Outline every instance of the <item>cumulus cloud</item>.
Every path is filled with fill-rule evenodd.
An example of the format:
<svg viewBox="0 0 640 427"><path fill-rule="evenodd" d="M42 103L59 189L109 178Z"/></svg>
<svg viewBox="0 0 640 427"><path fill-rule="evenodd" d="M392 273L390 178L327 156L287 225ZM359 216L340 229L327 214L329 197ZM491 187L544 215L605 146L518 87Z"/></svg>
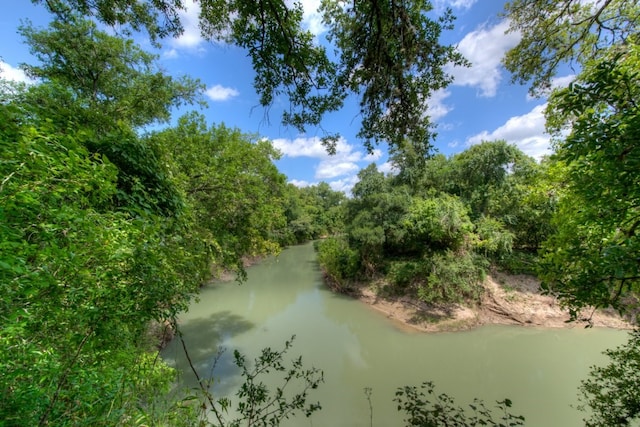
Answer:
<svg viewBox="0 0 640 427"><path fill-rule="evenodd" d="M162 58L167 59L174 59L178 57L179 56L178 51L177 49L173 48L172 49L165 51L162 54Z"/></svg>
<svg viewBox="0 0 640 427"><path fill-rule="evenodd" d="M8 80L25 83L32 83L33 81L27 76L23 70L14 67L4 61L0 60L0 77L6 80Z"/></svg>
<svg viewBox="0 0 640 427"><path fill-rule="evenodd" d="M322 22L322 15L318 11L321 4L321 0L299 0L303 8L303 24L315 37L325 32L327 29Z"/></svg>
<svg viewBox="0 0 640 427"><path fill-rule="evenodd" d="M453 109L444 103L445 99L449 97L451 93L444 89L440 89L442 90L435 91L429 99L428 102L427 113L432 121L434 122L445 116L447 114Z"/></svg>
<svg viewBox="0 0 640 427"><path fill-rule="evenodd" d="M335 191L341 191L350 196L353 187L358 181L358 177L355 175L342 179L328 182L329 186Z"/></svg>
<svg viewBox="0 0 640 427"><path fill-rule="evenodd" d="M290 183L297 187L302 188L311 186L312 184L307 181L303 180L301 180L294 179L289 181L289 183Z"/></svg>
<svg viewBox="0 0 640 427"><path fill-rule="evenodd" d="M480 97L495 97L502 76L501 69L501 62L505 52L516 45L520 39L520 35L515 33L504 34L510 25L506 20L490 28L482 27L467 34L459 43L458 49L471 64L469 68L448 66L446 70L454 76L454 85L467 86L478 88Z"/></svg>
<svg viewBox="0 0 640 427"><path fill-rule="evenodd" d="M348 192L357 180L357 172L365 165L379 160L382 156L382 150L376 149L370 154L356 149L354 145L348 144L344 138L340 138L336 144L336 155L328 154L319 137L299 137L293 140L287 139L273 139L273 146L285 156L294 158L299 157L306 157L319 160L315 168L314 179L325 181L335 190Z"/></svg>
<svg viewBox="0 0 640 427"><path fill-rule="evenodd" d="M447 7L458 9L469 9L472 5L476 3L477 0L436 0L434 3L437 9L443 9Z"/></svg>
<svg viewBox="0 0 640 427"><path fill-rule="evenodd" d="M564 76L552 78L549 90L539 94L543 97L548 97L553 90L568 87L570 83L574 81L577 76L574 74ZM527 100L529 101L538 98L527 94Z"/></svg>
<svg viewBox="0 0 640 427"><path fill-rule="evenodd" d="M484 141L505 140L507 143L514 144L527 155L539 159L545 155L550 154L550 136L545 133L545 122L544 111L547 105L545 104L534 107L529 113L519 116L515 116L508 119L506 123L491 132L484 131L467 139L468 146Z"/></svg>
<svg viewBox="0 0 640 427"><path fill-rule="evenodd" d="M216 101L225 101L229 99L239 95L239 93L236 89L222 86L220 85L216 85L206 89L205 93L211 100Z"/></svg>
<svg viewBox="0 0 640 427"><path fill-rule="evenodd" d="M185 49L195 51L199 51L203 49L204 40L201 35L199 27L199 21L200 7L198 3L193 0L185 0L184 4L185 8L179 12L180 18L184 31L180 36L171 40L170 44L173 48L163 55L168 58L173 58L177 57L177 49Z"/></svg>
<svg viewBox="0 0 640 427"><path fill-rule="evenodd" d="M347 161L332 161L330 159L321 162L317 167L315 173L315 177L322 180L334 178L355 173L361 168L355 163Z"/></svg>
<svg viewBox="0 0 640 427"><path fill-rule="evenodd" d="M386 175L389 174L395 175L399 172L392 162L388 161L378 166L378 170Z"/></svg>

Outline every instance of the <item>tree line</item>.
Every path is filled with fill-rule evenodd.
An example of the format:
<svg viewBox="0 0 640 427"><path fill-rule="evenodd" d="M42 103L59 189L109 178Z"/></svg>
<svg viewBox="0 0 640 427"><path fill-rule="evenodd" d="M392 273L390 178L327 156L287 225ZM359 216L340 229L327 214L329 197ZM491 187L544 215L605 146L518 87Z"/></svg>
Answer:
<svg viewBox="0 0 640 427"><path fill-rule="evenodd" d="M186 113L175 125L144 133L145 125L168 122L172 107L200 102L202 84L188 77L174 78L161 72L156 58L127 39L105 33L91 20L75 15L52 21L46 30L25 25L20 30L38 63L24 68L38 83L30 86L3 81L0 90L1 207L0 212L0 274L3 290L0 312L2 318L0 400L2 425L138 425L153 421L152 410L171 384L173 373L158 357L148 330L150 321L175 323L176 314L185 309L211 275L226 269L244 273L243 257L276 254L281 247L333 233L341 220L334 210L345 197L324 183L302 189L290 185L274 164L279 155L270 142L222 124L210 126L199 112ZM172 426L182 421L170 417L164 421ZM166 413L179 418L180 411Z"/></svg>
<svg viewBox="0 0 640 427"><path fill-rule="evenodd" d="M425 302L478 300L478 283L490 261L514 270L538 271L546 290L555 294L575 318L585 306L635 309L640 275L638 232L640 197L638 158L640 65L637 25L640 9L629 0L609 0L605 2L517 0L505 4L505 15L522 40L504 59L516 82L531 82L532 95L549 93L560 65L572 61L580 70L570 86L552 91L546 112L548 129L554 137L554 155L538 163L503 141L487 141L450 158L432 154L433 126L423 111L430 94L452 82L443 70L446 63L466 64L454 47L439 44L440 33L454 25L450 9L434 21L430 1L357 1L347 5L325 0L322 9L336 53L334 61L302 26L302 5L273 0L202 0L200 22L203 35L248 49L256 72L255 86L263 105L270 105L275 93L286 93L292 105L282 121L299 129L320 124L324 114L339 109L348 93L359 97L362 119L360 137L366 147L388 142L398 174L387 177L372 166L361 171L351 200L322 184L302 190L288 184L273 162L279 155L269 142L224 125L210 125L194 111L159 131L143 131L148 125L168 122L173 107L201 103L202 83L187 76L178 78L163 74L153 56L125 37L100 31L95 21L116 26L126 33L145 29L155 43L180 32L181 1L77 0L39 1L56 17L45 30L23 25L21 32L38 63L24 67L39 83L31 86L0 82L0 280L2 284L0 354L0 413L3 425L187 425L197 419L197 406L162 400L174 374L150 349L147 330L150 320L172 322L216 268L243 271L243 256L276 253L281 245L337 234L320 245L319 256L332 282L342 289L383 274L391 292L412 292ZM586 425L625 425L638 417L638 338L633 334L626 346L610 351L611 365L594 371L581 387L582 402L593 410ZM474 425L449 399L433 399L433 386L426 382L421 389L407 387L397 396L410 425ZM483 407L475 423L496 423ZM328 131L324 140L330 152L338 135ZM517 426L523 420L506 414L503 420ZM504 411L511 403L505 399L498 407ZM278 352L268 354L278 364Z"/></svg>

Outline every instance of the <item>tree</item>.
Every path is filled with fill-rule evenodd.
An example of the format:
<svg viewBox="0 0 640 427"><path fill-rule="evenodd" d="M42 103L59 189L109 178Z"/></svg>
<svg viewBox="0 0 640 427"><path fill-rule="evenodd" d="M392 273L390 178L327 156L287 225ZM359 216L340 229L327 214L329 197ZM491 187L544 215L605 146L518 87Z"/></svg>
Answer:
<svg viewBox="0 0 640 427"><path fill-rule="evenodd" d="M19 31L30 47L31 52L40 63L39 65L22 65L29 77L53 83L69 91L68 101L76 106L66 119L84 125L88 124L103 131L112 130L121 121L135 128L158 122L168 122L171 109L196 101L203 88L202 83L187 77L175 79L163 73L156 64L157 57L142 50L131 40L113 36L97 29L96 24L77 15L69 15L63 20L52 20L48 30L37 30L30 25L22 26ZM39 100L52 101L41 95ZM42 108L50 109L46 104Z"/></svg>
<svg viewBox="0 0 640 427"><path fill-rule="evenodd" d="M631 44L625 52L612 51L603 59L590 63L573 84L553 95L548 113L550 127L557 132L570 125L570 134L557 142L557 155L566 165L566 193L561 200L556 225L558 232L547 242L542 276L547 287L558 294L574 315L584 306L606 307L612 305L622 309L621 298L626 294L637 292L640 284L640 265L637 260L640 253L640 201L639 180L640 152L636 143L640 134L640 108L637 102L640 97L640 47Z"/></svg>
<svg viewBox="0 0 640 427"><path fill-rule="evenodd" d="M483 141L456 155L451 160L451 192L461 197L469 205L472 217L476 218L488 213L488 206L490 202L490 196L493 191L500 192L505 188L509 176L519 174L528 168L533 159L528 158L516 146L507 144L503 139L496 141Z"/></svg>
<svg viewBox="0 0 640 427"><path fill-rule="evenodd" d="M547 127L554 134L557 156L552 160L558 182L559 206L554 218L555 232L544 245L540 270L544 288L559 296L574 320L584 307L615 307L622 312L637 296L640 274L640 249L637 228L640 223L638 188L640 159L636 143L640 134L639 98L640 76L639 35L640 7L636 2L625 0L547 2L540 0L519 0L509 4L506 8L512 31L521 31L523 36L519 45L508 53L505 63L517 82L532 81L531 93L545 92L561 64L574 60L582 69L572 84L553 93L547 109ZM627 425L638 416L637 381L638 367L637 358L638 340L635 332L625 347L607 352L613 361L606 367L593 369L590 377L580 388L581 400L593 410L593 415L586 421L587 425Z"/></svg>
<svg viewBox="0 0 640 427"><path fill-rule="evenodd" d="M160 73L148 73L154 66L154 59L129 42L95 31L95 25L81 20L52 23L52 31L23 30L41 54L42 64L29 68L43 79L34 87L0 84L0 271L3 295L0 305L0 417L2 425L130 425L147 424L193 425L197 413L189 403L179 402L160 408L174 378L174 372L158 358L154 339L147 336L149 321L172 323L211 274L212 260L225 267L238 266L242 255L276 249L274 236L284 225L281 198L285 180L272 162L279 154L268 141L259 140L223 126L208 127L196 113L181 119L176 128L140 137L139 126L167 118L169 109L183 100L181 91ZM317 370L305 370L298 359L290 370L281 363L284 352L263 351L263 370L286 371L284 382L305 378L305 391L287 403L278 389L271 400L260 401L264 388L239 355L236 359L251 381L240 396L250 403L262 403L265 409L246 413L274 421L300 408L313 413L319 406L305 404L307 389L316 388L322 377ZM157 82L157 106L144 104L154 99L145 91L137 92L138 84L152 91ZM143 103L134 102L144 93L149 97ZM58 44L58 35L68 46Z"/></svg>
<svg viewBox="0 0 640 427"><path fill-rule="evenodd" d="M287 200L285 206L285 211L287 218L287 232L294 236L293 240L286 240L290 243L301 243L306 241L340 233L344 230L343 219L344 204L346 197L343 192L332 190L327 182L320 182L319 184L302 188L298 188L290 184L287 190Z"/></svg>
<svg viewBox="0 0 640 427"><path fill-rule="evenodd" d="M421 0L406 2L374 0L370 1L355 1L348 5L334 1L323 2L325 23L331 28L329 38L339 48L340 60L337 86L361 95L360 102L362 126L358 136L364 140L365 146L371 150L374 143L386 140L391 146L400 148L408 140L418 152L424 155L430 151L432 134L430 129L432 125L425 111L428 100L434 91L446 87L453 79L444 72L444 66L450 63L461 65L467 64L453 46L442 46L439 41L442 31L452 29L454 18L449 9L435 21L428 17L433 7L429 1Z"/></svg>
<svg viewBox="0 0 640 427"><path fill-rule="evenodd" d="M272 162L280 156L269 141L243 134L237 129L231 129L223 125L207 127L203 116L193 112L180 118L177 126L149 135L149 143L160 147L162 162L169 165L171 174L193 210L194 221L202 236L215 250L219 266L230 267L242 271L242 255L259 255L277 252L276 234L286 226L281 199L284 193L285 179Z"/></svg>
<svg viewBox="0 0 640 427"><path fill-rule="evenodd" d="M561 64L574 61L582 65L599 57L613 46L625 46L628 42L638 43L640 16L640 7L635 1L627 0L584 1L578 0L563 0L551 2L544 0L516 0L505 4L505 15L509 20L510 26L509 31L523 34L519 44L508 52L505 59L505 66L513 74L513 80L522 83L532 81L531 92L538 95L547 92L551 88L552 78L556 75Z"/></svg>
<svg viewBox="0 0 640 427"><path fill-rule="evenodd" d="M54 20L46 30L37 30L30 25L22 26L21 32L40 64L36 65L23 65L28 74L43 81L29 88L19 99L21 108L26 112L20 120L35 123L52 122L60 129L75 128L94 135L82 140L88 151L106 156L118 169L118 191L113 196L120 207L140 212L151 211L167 216L176 216L181 208L181 202L164 166L159 163L158 149L147 141L140 140L135 129L154 123L168 121L172 108L197 101L202 88L199 82L189 78L175 79L163 73L156 63L157 57L144 51L132 41L113 36L98 30L96 24L71 14L66 20Z"/></svg>
<svg viewBox="0 0 640 427"><path fill-rule="evenodd" d="M189 250L179 225L173 221L150 214L133 218L128 212L113 209L112 198L116 190L117 169L104 157L89 153L82 142L92 135L72 129L60 130L45 127L23 126L15 133L0 132L0 174L3 178L0 188L0 277L4 293L0 307L0 367L3 373L0 383L0 418L8 425L90 424L107 425L117 424L120 419L143 411L171 381L170 371L164 365L155 363L143 344L148 321L169 319L183 309L208 270L205 252L194 243Z"/></svg>
<svg viewBox="0 0 640 427"><path fill-rule="evenodd" d="M610 358L610 363L604 367L592 367L589 378L582 381L579 391L581 404L578 409L591 412L589 418L585 420L585 425L589 427L604 426L626 426L640 419L640 329L630 333L629 341L625 344L614 349L606 350L605 354Z"/></svg>
<svg viewBox="0 0 640 427"><path fill-rule="evenodd" d="M400 186L392 186L392 179L379 172L374 163L358 172L359 181L352 190L354 198L346 204L345 224L350 245L360 253L365 274L370 277L376 274L384 264L385 257L403 250L404 244L403 240L404 232L401 222L411 202L411 197L407 188Z"/></svg>
<svg viewBox="0 0 640 427"><path fill-rule="evenodd" d="M426 0L399 2L389 0L357 1L348 6L337 0L325 0L321 8L330 31L329 37L337 51L338 62L333 62L323 47L314 41L313 35L302 27L302 5L297 2L290 4L281 0L208 0L200 2L200 28L207 39L229 42L247 50L256 73L254 84L263 106L270 106L278 94L286 94L291 108L283 113L282 121L302 131L309 125L319 125L325 113L338 110L351 92L359 95L363 122L360 134L369 150L376 143L383 141L399 147L408 139L422 154L429 151L433 134L430 122L425 112L428 100L434 91L446 87L452 78L444 72L444 66L450 63L461 65L466 63L454 47L440 44L441 32L452 28L453 17L449 9L438 19L431 19L432 4ZM136 1L132 0L61 0L44 2L46 6L62 20L68 19L74 9L85 15L91 14L109 25L124 24L135 30L145 28L153 38L179 34L182 30L177 14L185 6L181 0ZM336 134L329 131L323 138L330 152L335 150Z"/></svg>

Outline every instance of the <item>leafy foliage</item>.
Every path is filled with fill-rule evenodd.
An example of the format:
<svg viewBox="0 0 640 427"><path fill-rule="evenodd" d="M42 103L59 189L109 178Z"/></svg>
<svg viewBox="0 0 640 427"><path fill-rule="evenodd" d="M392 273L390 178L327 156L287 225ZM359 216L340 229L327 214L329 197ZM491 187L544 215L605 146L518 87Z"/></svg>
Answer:
<svg viewBox="0 0 640 427"><path fill-rule="evenodd" d="M175 79L162 72L155 63L157 56L143 51L133 41L112 36L98 29L96 24L77 15L71 15L65 19L52 21L48 30L37 30L29 25L21 27L20 32L30 47L31 52L41 64L23 66L29 76L58 84L70 92L76 106L70 119L80 123L91 123L96 130L108 131L118 126L118 122L124 122L134 127L144 126L157 121L169 121L171 108L195 102L204 86L199 82L187 77ZM47 102L59 101L55 99Z"/></svg>
<svg viewBox="0 0 640 427"><path fill-rule="evenodd" d="M593 63L580 75L576 83L554 95L549 112L551 124L556 130L571 123L572 131L565 139L558 141L558 155L565 165L566 190L555 221L558 232L547 242L542 276L550 290L559 294L574 315L582 307L589 305L600 307L615 306L621 308L620 297L629 292L637 292L640 275L638 260L640 249L638 235L640 196L637 184L640 158L636 142L640 133L640 110L636 102L640 95L639 50L635 44L622 54L613 50L605 60Z"/></svg>
<svg viewBox="0 0 640 427"><path fill-rule="evenodd" d="M281 200L284 189L284 176L279 173L273 162L279 155L267 140L252 141L252 137L222 125L208 128L203 117L195 112L179 118L178 126L152 134L146 139L148 145L158 146L163 163L170 165L170 173L190 207L197 232L216 256L216 262L223 266L242 270L242 255L262 255L277 252L276 232L286 226Z"/></svg>
<svg viewBox="0 0 640 427"><path fill-rule="evenodd" d="M469 252L457 253L450 250L443 253L438 253L427 259L428 273L426 283L418 288L417 295L420 300L429 303L461 303L469 301L477 302L483 291L482 283L485 277L485 273L488 263L484 260Z"/></svg>
<svg viewBox="0 0 640 427"><path fill-rule="evenodd" d="M507 53L505 61L506 68L513 74L513 80L521 83L532 81L531 92L537 95L547 93L560 65L567 62L576 61L583 65L595 59L612 46L623 46L628 43L638 43L638 25L640 21L640 10L637 2L626 0L587 1L565 0L550 2L543 0L515 0L505 4L505 14L510 23L509 31L521 33L522 37L518 45Z"/></svg>
<svg viewBox="0 0 640 427"><path fill-rule="evenodd" d="M453 398L443 393L436 396L434 384L430 382L421 383L420 388L413 386L406 386L398 389L394 401L398 403L397 409L406 413L407 417L405 421L407 426L419 426L423 427L440 426L465 427L476 426L512 427L524 425L524 417L511 414L509 410L513 404L508 398L498 402L494 410L487 408L483 402L477 399L468 405L470 410L457 406ZM495 415L493 411L497 411L500 415Z"/></svg>
<svg viewBox="0 0 640 427"><path fill-rule="evenodd" d="M454 19L450 9L434 21L429 17L432 7L431 2L423 0L404 2L374 0L370 1L357 1L350 4L334 1L323 1L325 22L330 28L329 40L337 46L340 57L339 71L336 81L337 87L361 94L360 109L362 116L362 127L358 136L364 140L365 146L371 151L374 143L385 141L396 147L401 147L408 139L419 153L426 154L430 151L432 134L430 120L425 114L425 106L433 92L447 86L453 78L444 72L444 66L449 63L460 65L467 64L454 47L440 44L439 40L443 30L452 29Z"/></svg>
<svg viewBox="0 0 640 427"><path fill-rule="evenodd" d="M287 220L287 228L283 231L284 235L279 240L284 243L291 244L300 243L340 233L344 228L343 220L344 212L343 208L346 197L344 193L332 190L328 183L322 182L317 185L301 188L296 187L292 184L288 185L285 192L284 201L285 216Z"/></svg>
<svg viewBox="0 0 640 427"><path fill-rule="evenodd" d="M26 128L13 140L2 139L1 175L5 177L1 190L2 206L0 213L0 263L4 297L1 306L3 330L0 353L11 357L3 357L1 417L14 425L45 425L51 421L60 424L114 423L126 412L135 411L141 401L154 399L154 389L143 392L138 381L147 374L154 376L138 346L148 320L169 318L185 307L189 296L195 289L201 269L193 268L200 256L185 261L170 240L158 251L160 241L171 238L170 225L163 225L152 217L133 219L127 213L109 210L110 197L116 191L114 166L98 155L90 155L80 142L88 136L81 133L56 133L49 129ZM159 375L168 381L169 377L160 371ZM117 402L118 411L109 410Z"/></svg>
<svg viewBox="0 0 640 427"><path fill-rule="evenodd" d="M476 232L478 237L477 248L486 255L492 254L495 257L500 257L512 253L514 234L508 231L502 222L490 217L483 217L476 223Z"/></svg>
<svg viewBox="0 0 640 427"><path fill-rule="evenodd" d="M318 242L316 248L318 252L318 261L323 267L324 271L329 283L339 288L348 288L349 282L357 277L360 270L360 258L359 253L355 250L350 248L348 244L344 239L337 237L332 237Z"/></svg>
<svg viewBox="0 0 640 427"><path fill-rule="evenodd" d="M308 125L319 126L324 115L341 108L347 96L352 93L359 95L363 122L360 135L370 151L375 143L384 142L401 149L408 139L421 154L430 152L433 133L429 119L425 114L427 104L432 93L447 86L452 80L443 69L449 63L465 65L465 61L453 46L443 45L440 41L441 33L453 27L453 17L450 9L434 20L428 16L434 11L431 2L424 0L401 2L382 0L355 2L350 6L336 0L323 0L321 10L338 58L336 63L309 31L303 28L303 12L301 3L276 0L208 0L200 2L200 28L204 38L232 43L246 50L252 61L255 73L254 84L263 106L270 106L279 95L286 95L291 107L283 113L282 122L303 131ZM178 15L185 5L181 0L136 1L132 0L58 0L44 3L61 21L74 19L73 9L85 16L92 15L106 24L139 30L145 28L153 40L183 32ZM330 152L334 152L338 134L326 131L324 142Z"/></svg>
<svg viewBox="0 0 640 427"><path fill-rule="evenodd" d="M134 127L166 119L169 108L189 99L192 90L183 93L160 74L152 74L153 58L128 42L97 32L94 25L81 20L52 23L53 32L24 31L43 63L30 69L44 80L32 87L1 85L0 102L0 279L4 299L0 302L0 369L0 417L5 425L132 425L161 423L189 425L178 414L190 417L197 414L189 404L167 404L164 394L175 376L148 343L147 328L150 321L172 322L211 273L212 261L227 267L251 250L278 247L272 238L276 228L284 226L280 195L285 182L271 161L278 155L268 142L253 143L238 132L224 127L200 130L198 120L192 120L196 130L186 129L180 151L175 140L139 136ZM221 192L203 196L205 180L186 167L197 150L214 152L200 165ZM236 209L244 223L235 228L215 222L207 208ZM130 103L142 93L148 105ZM135 92L138 82L152 92ZM90 52L72 52L75 41L79 50L91 48ZM174 148L175 157L165 157L167 148ZM230 212L220 218L230 221L234 219ZM226 247L215 241L224 237ZM69 45L60 46L58 36Z"/></svg>
<svg viewBox="0 0 640 427"><path fill-rule="evenodd" d="M304 131L306 125L319 125L325 112L334 111L342 106L344 94L336 88L332 88L336 66L329 59L324 48L314 41L313 35L302 27L303 10L300 3L288 3L277 0L268 0L257 2L250 0L212 0L201 3L200 21L203 34L208 38L227 41L245 49L252 60L255 73L254 86L260 97L260 103L264 106L271 105L280 92L286 95L290 103L290 110L283 112L283 123L294 126L300 131ZM336 139L335 135L327 135L325 141L331 148Z"/></svg>
<svg viewBox="0 0 640 427"><path fill-rule="evenodd" d="M316 368L304 368L301 357L293 359L289 364L283 359L291 347L295 336L288 340L282 350L263 349L258 357L251 363L238 350L234 350L234 362L239 369L244 381L236 393L238 401L234 409L232 398L226 397L215 400L208 388L207 382L200 379L200 394L191 397L203 399L201 425L211 425L237 427L242 425L251 426L277 426L284 420L302 412L307 418L322 408L319 403L307 403L308 394L324 382L323 372ZM269 389L262 380L271 375L282 375L280 385L273 390ZM225 415L232 409L236 410L238 418L227 420ZM210 421L206 411L211 411L215 421ZM197 372L192 365L191 367L198 378ZM293 387L297 390L289 395Z"/></svg>
<svg viewBox="0 0 640 427"><path fill-rule="evenodd" d="M407 231L407 244L417 249L428 247L432 250L445 249L457 250L463 247L467 238L473 229L473 225L468 216L464 205L459 198L445 194L425 199L414 198L410 207L403 220L403 224Z"/></svg>
<svg viewBox="0 0 640 427"><path fill-rule="evenodd" d="M585 420L585 425L589 427L602 426L626 426L640 419L640 330L630 333L629 342L615 349L606 350L605 354L610 358L610 363L603 367L592 367L588 380L583 380L579 389L580 393L581 410L591 412L589 418Z"/></svg>

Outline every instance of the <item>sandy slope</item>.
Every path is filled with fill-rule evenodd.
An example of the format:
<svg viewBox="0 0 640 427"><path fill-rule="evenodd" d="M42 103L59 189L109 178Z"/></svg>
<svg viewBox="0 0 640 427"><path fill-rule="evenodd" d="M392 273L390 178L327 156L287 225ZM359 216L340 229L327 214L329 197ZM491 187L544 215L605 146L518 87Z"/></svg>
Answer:
<svg viewBox="0 0 640 427"><path fill-rule="evenodd" d="M485 292L479 307L447 306L429 306L409 297L393 298L379 297L373 287L363 289L357 298L398 323L400 327L427 332L463 330L486 324L505 324L554 328L565 328L584 327L586 322L575 322L567 323L569 316L567 312L561 308L553 297L541 295L539 291L539 282L535 277L524 275L509 275L494 271L485 281ZM612 312L600 311L594 313L590 310L583 313L584 318L591 316L592 326L626 329L631 329L631 325Z"/></svg>

